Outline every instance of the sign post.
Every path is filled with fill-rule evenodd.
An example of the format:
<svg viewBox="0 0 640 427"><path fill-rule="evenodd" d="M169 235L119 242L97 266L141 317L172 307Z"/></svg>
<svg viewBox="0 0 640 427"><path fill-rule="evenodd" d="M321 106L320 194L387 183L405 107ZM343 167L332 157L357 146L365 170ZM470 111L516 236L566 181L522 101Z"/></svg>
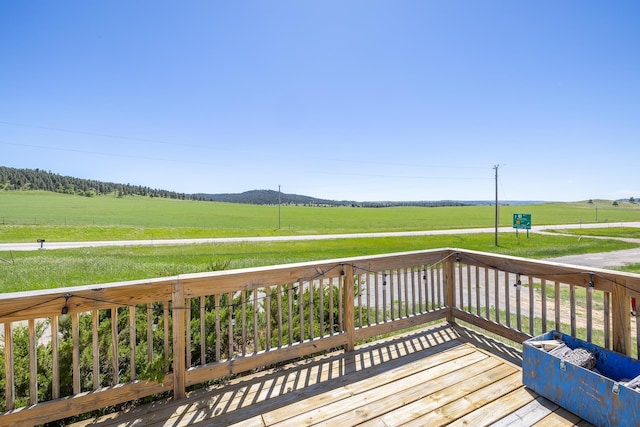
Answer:
<svg viewBox="0 0 640 427"><path fill-rule="evenodd" d="M529 236L529 231L531 228L531 214L513 214L513 228L516 229L516 237L518 234L518 229L527 229L527 239Z"/></svg>

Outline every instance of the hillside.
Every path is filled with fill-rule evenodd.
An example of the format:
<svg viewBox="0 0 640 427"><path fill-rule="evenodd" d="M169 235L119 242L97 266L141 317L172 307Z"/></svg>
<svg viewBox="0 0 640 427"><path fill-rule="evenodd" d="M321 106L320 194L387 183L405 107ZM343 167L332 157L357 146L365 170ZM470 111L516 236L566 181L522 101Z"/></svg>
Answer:
<svg viewBox="0 0 640 427"><path fill-rule="evenodd" d="M19 169L0 166L0 190L11 191L41 190L66 194L73 194L88 197L111 194L121 197L134 195L178 199L188 199L192 197L182 193L152 188L144 186L98 181L60 175L52 172L39 169Z"/></svg>
<svg viewBox="0 0 640 427"><path fill-rule="evenodd" d="M194 199L201 200L234 203L269 205L285 204L325 206L350 206L357 203L353 201L338 201L322 199L302 195L281 193L273 190L252 190L241 193L208 194L200 193L193 194Z"/></svg>
<svg viewBox="0 0 640 427"><path fill-rule="evenodd" d="M274 205L278 203L296 205L334 206L350 206L356 203L352 201L337 201L321 199L301 195L280 193L272 190L254 190L241 193L207 194L203 193L189 194L137 185L116 183L85 179L62 175L39 169L19 169L0 166L0 190L9 191L17 191L40 190L66 194L73 194L86 197L92 197L106 195L114 195L118 197L133 196L155 197L175 199L224 202L263 205L267 204Z"/></svg>

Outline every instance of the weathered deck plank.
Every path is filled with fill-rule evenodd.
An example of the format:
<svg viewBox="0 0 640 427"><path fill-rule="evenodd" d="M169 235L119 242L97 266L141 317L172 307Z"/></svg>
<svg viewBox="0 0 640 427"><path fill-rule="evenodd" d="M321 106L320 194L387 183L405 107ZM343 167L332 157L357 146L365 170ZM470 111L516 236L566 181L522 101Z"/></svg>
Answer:
<svg viewBox="0 0 640 427"><path fill-rule="evenodd" d="M558 409L557 405L542 397L538 397L531 402L493 424L493 427L504 427L520 425L533 425L546 417Z"/></svg>
<svg viewBox="0 0 640 427"><path fill-rule="evenodd" d="M567 426L572 426L576 425L581 421L578 416L562 408L558 408L557 410L550 414L545 417L538 422L532 425L538 427L552 427L556 426L560 427Z"/></svg>
<svg viewBox="0 0 640 427"><path fill-rule="evenodd" d="M490 346L483 345L487 338L469 339L474 333L446 325L414 332L358 347L354 353L338 352L230 381L226 384L190 393L184 401L167 400L76 424L76 427L92 425L111 426L145 426L230 425L253 426L324 425L328 426L471 425L577 425L581 420L522 387L520 370L512 348L506 348L500 356L501 344L492 342Z"/></svg>

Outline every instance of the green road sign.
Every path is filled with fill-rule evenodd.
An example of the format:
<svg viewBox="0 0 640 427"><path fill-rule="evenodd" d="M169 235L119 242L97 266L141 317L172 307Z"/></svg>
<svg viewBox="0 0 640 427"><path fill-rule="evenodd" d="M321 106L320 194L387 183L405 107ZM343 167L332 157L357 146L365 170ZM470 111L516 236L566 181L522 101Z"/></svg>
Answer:
<svg viewBox="0 0 640 427"><path fill-rule="evenodd" d="M527 230L531 229L531 214L513 214L513 228L518 229L527 229Z"/></svg>

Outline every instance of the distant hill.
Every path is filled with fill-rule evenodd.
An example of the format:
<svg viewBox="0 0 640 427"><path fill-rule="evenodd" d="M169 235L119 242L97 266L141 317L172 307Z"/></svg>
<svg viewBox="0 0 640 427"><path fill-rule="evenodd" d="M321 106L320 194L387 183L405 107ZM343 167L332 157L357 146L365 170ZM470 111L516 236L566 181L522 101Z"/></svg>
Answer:
<svg viewBox="0 0 640 427"><path fill-rule="evenodd" d="M265 205L275 205L279 204L290 205L325 206L378 207L413 206L432 207L453 206L492 205L493 201L460 201L450 200L428 201L376 201L360 202L344 200L340 201L316 198L302 195L281 193L273 190L254 190L238 193L207 194L203 193L188 194L136 185L105 182L60 175L52 172L39 169L20 169L0 166L0 190L9 191L41 190L90 197L110 194L122 197L135 195L139 196L168 198L175 199ZM518 205L544 203L539 201L499 201L504 205Z"/></svg>
<svg viewBox="0 0 640 427"><path fill-rule="evenodd" d="M356 204L356 202L350 201L338 201L322 199L302 195L281 193L273 190L253 190L240 193L207 194L201 193L197 193L192 196L196 199L201 200L234 203L269 205L285 204L302 205L309 205L344 206L348 206Z"/></svg>

